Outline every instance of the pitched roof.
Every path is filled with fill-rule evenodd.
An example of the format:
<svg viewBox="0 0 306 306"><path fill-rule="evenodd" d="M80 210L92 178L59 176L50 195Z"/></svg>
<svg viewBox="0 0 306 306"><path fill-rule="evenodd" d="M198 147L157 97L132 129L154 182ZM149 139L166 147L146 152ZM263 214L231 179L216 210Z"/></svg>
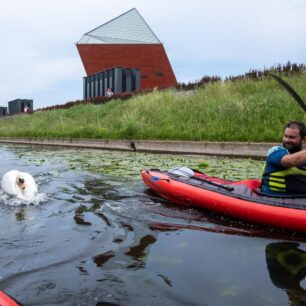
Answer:
<svg viewBox="0 0 306 306"><path fill-rule="evenodd" d="M78 44L159 44L161 43L157 37L153 32L137 10L134 8L96 28L84 34L78 42Z"/></svg>

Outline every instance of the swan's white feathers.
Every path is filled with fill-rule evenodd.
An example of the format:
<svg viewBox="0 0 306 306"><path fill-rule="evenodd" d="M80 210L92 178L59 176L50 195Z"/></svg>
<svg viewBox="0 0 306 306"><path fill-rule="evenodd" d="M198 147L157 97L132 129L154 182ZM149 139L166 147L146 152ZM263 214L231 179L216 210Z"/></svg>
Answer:
<svg viewBox="0 0 306 306"><path fill-rule="evenodd" d="M16 170L12 170L6 173L5 173L2 179L2 187L3 191L9 194L25 200L30 200L34 197L38 190L37 185L34 179L29 173L23 172ZM23 191L18 185L18 179L23 179L25 188Z"/></svg>

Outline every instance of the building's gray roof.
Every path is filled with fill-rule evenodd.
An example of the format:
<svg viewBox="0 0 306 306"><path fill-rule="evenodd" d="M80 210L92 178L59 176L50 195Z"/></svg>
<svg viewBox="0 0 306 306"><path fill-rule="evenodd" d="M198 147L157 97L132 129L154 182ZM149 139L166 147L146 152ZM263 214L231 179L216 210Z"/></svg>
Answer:
<svg viewBox="0 0 306 306"><path fill-rule="evenodd" d="M160 43L159 40L139 13L135 8L133 8L125 13L94 29L87 33L85 33L79 41L78 44L153 44Z"/></svg>

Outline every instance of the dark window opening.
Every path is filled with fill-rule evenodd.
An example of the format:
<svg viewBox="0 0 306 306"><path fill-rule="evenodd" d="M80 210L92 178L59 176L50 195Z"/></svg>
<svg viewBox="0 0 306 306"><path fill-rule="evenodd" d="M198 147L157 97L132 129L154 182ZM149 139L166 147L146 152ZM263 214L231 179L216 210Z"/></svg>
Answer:
<svg viewBox="0 0 306 306"><path fill-rule="evenodd" d="M126 70L122 70L122 92L126 92L126 79L127 73L126 75Z"/></svg>
<svg viewBox="0 0 306 306"><path fill-rule="evenodd" d="M132 89L131 87L132 92L136 90L136 74L133 70L132 73Z"/></svg>

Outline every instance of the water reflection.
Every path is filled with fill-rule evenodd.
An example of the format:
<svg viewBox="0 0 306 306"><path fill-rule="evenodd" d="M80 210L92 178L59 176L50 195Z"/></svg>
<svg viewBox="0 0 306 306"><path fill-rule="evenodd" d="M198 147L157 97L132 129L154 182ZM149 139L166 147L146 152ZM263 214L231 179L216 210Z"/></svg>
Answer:
<svg viewBox="0 0 306 306"><path fill-rule="evenodd" d="M26 219L26 213L24 208L23 207L21 208L15 213L16 219L16 221L22 221Z"/></svg>
<svg viewBox="0 0 306 306"><path fill-rule="evenodd" d="M97 267L101 267L110 259L115 256L115 255L113 251L108 251L108 252L94 256L93 259L93 260Z"/></svg>
<svg viewBox="0 0 306 306"><path fill-rule="evenodd" d="M145 259L144 261L145 256L150 252L145 250L158 239L151 235L146 235L140 239L140 241L138 245L130 247L130 249L124 254L130 256L134 261L134 262L126 267L129 269L140 269L145 267Z"/></svg>
<svg viewBox="0 0 306 306"><path fill-rule="evenodd" d="M300 244L293 242L277 242L268 244L266 248L266 260L269 273L272 283L277 287L283 289L287 293L290 305L295 306L306 306L306 290L300 285L306 275L306 251L300 248Z"/></svg>

